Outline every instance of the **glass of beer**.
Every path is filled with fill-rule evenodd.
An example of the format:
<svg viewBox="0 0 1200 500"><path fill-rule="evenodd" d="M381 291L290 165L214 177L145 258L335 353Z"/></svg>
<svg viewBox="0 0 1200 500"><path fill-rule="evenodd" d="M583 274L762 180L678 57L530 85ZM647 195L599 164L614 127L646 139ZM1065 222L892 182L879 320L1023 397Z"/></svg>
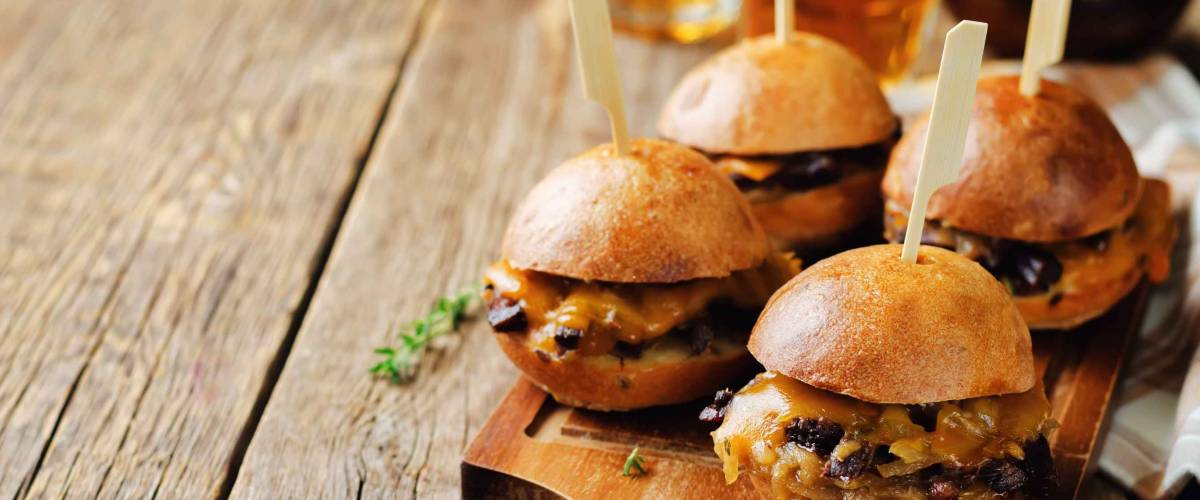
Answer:
<svg viewBox="0 0 1200 500"><path fill-rule="evenodd" d="M671 38L684 43L698 42L712 37L726 30L737 21L742 4L742 0L608 0L614 25L618 29L647 38Z"/></svg>
<svg viewBox="0 0 1200 500"><path fill-rule="evenodd" d="M911 66L918 54L926 31L926 19L936 3L936 0L795 0L796 29L820 34L837 41L853 51L871 67L885 84L895 83L907 77ZM746 33L754 35L773 32L774 0L745 0L744 11Z"/></svg>

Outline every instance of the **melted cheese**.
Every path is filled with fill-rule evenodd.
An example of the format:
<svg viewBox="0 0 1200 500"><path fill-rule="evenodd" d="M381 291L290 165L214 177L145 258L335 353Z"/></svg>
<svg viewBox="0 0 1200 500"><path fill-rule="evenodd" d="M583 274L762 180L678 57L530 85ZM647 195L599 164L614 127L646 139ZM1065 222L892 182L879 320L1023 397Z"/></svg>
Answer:
<svg viewBox="0 0 1200 500"><path fill-rule="evenodd" d="M782 161L760 160L754 160L733 156L726 156L717 160L715 164L718 170L725 175L729 175L736 174L758 182L762 181L778 172L782 167Z"/></svg>
<svg viewBox="0 0 1200 500"><path fill-rule="evenodd" d="M713 433L714 449L723 463L727 482L734 482L742 469L770 484L777 497L842 498L843 489L855 489L858 493L869 492L878 496L905 497L912 483L898 478L934 464L968 468L977 467L989 459L1010 456L1022 459L1022 444L1033 440L1054 423L1049 419L1050 406L1040 385L1024 393L937 403L936 427L931 432L911 421L908 407L900 405L876 405L818 389L786 376L771 371L761 374L735 395L727 408L722 425ZM854 446L847 443L886 445L897 460L873 467L847 484L822 476L823 458L786 440L785 427L795 418L815 419L822 418L840 424L845 431L844 442L833 452L851 453Z"/></svg>
<svg viewBox="0 0 1200 500"><path fill-rule="evenodd" d="M1137 207L1125 227L1115 230L1109 241L1108 248L1103 251L1081 244L1060 244L1047 247L1063 262L1065 291L1086 290L1091 283L1105 283L1119 279L1119 273L1132 268L1140 268L1152 282L1158 283L1165 280L1169 272L1170 252L1176 236L1176 230L1171 216L1169 202L1169 188L1164 182L1152 179L1143 179L1143 191Z"/></svg>
<svg viewBox="0 0 1200 500"><path fill-rule="evenodd" d="M554 334L560 326L584 332L577 352L583 356L609 353L618 341L634 344L640 344L664 335L677 326L699 315L714 301L720 299L728 300L741 309L752 311L760 309L775 290L799 271L799 262L788 256L773 256L758 268L734 273L726 278L706 278L671 284L617 284L567 279L540 272L514 269L505 261L496 262L486 271L485 282L493 287L492 292L519 301L525 312L532 343L543 352L556 353Z"/></svg>
<svg viewBox="0 0 1200 500"><path fill-rule="evenodd" d="M1171 218L1169 203L1169 189L1164 182L1152 179L1143 179L1143 193L1129 223L1112 231L1107 248L1100 250L1079 240L1040 245L1043 249L1052 253L1063 266L1062 278L1044 295L1049 296L1058 293L1074 293L1120 281L1125 274L1135 270L1143 271L1151 281L1157 283L1165 280L1169 272L1170 252L1176 236L1176 229ZM886 207L888 213L887 238L896 242L907 223L907 210L889 201ZM937 240L952 245L956 240L956 230L945 226L927 226L925 231L933 231ZM973 250L969 246L959 248L959 252L972 257Z"/></svg>

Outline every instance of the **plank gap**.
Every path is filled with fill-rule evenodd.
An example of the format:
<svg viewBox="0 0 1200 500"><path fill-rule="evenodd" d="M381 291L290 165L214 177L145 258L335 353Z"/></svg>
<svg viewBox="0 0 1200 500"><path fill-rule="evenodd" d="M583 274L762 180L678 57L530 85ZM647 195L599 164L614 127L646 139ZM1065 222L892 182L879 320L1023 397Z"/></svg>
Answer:
<svg viewBox="0 0 1200 500"><path fill-rule="evenodd" d="M146 239L150 226L149 220L142 225L136 241L108 291L100 310L89 331L94 334L98 334L89 348L82 366L71 382L61 406L56 415L48 437L41 447L38 458L26 479L17 490L12 499L27 498L57 436L62 422L84 377L88 372L92 362L108 334L100 328L110 313L124 279Z"/></svg>
<svg viewBox="0 0 1200 500"><path fill-rule="evenodd" d="M433 5L438 0L425 0L419 8L409 42L397 62L398 68L375 119L371 133L362 152L356 160L353 177L338 203L333 221L323 238L318 252L313 263L313 272L289 324L285 338L268 368L268 372L258 393L249 419L238 438L218 498L229 499L237 480L246 452L261 421L263 414L289 356L324 272L350 206L373 152L390 109L402 82L411 57L420 46Z"/></svg>

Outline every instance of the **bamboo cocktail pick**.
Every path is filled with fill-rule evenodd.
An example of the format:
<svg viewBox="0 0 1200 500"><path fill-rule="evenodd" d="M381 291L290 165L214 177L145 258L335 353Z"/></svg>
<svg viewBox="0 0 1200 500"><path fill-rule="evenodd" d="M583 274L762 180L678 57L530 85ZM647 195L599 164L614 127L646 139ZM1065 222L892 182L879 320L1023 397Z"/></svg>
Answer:
<svg viewBox="0 0 1200 500"><path fill-rule="evenodd" d="M609 116L613 139L618 155L624 156L630 153L630 143L621 88L615 61L612 30L607 0L570 0L570 10L584 87L585 97L598 102L607 110Z"/></svg>
<svg viewBox="0 0 1200 500"><path fill-rule="evenodd" d="M774 6L775 20L775 33L776 41L781 44L788 44L791 40L795 29L794 0L775 0Z"/></svg>
<svg viewBox="0 0 1200 500"><path fill-rule="evenodd" d="M1019 90L1022 95L1033 96L1039 92L1041 70L1060 61L1063 57L1071 0L1034 0L1031 11L1019 84Z"/></svg>
<svg viewBox="0 0 1200 500"><path fill-rule="evenodd" d="M965 142L988 24L972 21L962 21L947 33L942 57L919 171L908 222L901 259L908 263L915 263L923 229L926 209L931 195L939 188L957 179Z"/></svg>

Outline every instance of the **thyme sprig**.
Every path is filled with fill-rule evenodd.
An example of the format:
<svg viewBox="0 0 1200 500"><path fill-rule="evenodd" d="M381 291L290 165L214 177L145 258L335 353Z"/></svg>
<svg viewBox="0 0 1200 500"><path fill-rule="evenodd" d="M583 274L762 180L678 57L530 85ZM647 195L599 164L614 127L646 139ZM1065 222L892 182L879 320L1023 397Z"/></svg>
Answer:
<svg viewBox="0 0 1200 500"><path fill-rule="evenodd" d="M395 347L386 346L377 348L374 352L384 358L370 368L370 372L377 375L386 376L396 383L401 383L411 381L425 351L434 339L455 331L479 295L478 288L473 286L464 288L449 296L438 298L425 318L415 320L396 333L401 343Z"/></svg>
<svg viewBox="0 0 1200 500"><path fill-rule="evenodd" d="M645 465L645 458L639 454L639 448L635 447L627 458L622 470L622 476L629 477L638 476L646 474Z"/></svg>

